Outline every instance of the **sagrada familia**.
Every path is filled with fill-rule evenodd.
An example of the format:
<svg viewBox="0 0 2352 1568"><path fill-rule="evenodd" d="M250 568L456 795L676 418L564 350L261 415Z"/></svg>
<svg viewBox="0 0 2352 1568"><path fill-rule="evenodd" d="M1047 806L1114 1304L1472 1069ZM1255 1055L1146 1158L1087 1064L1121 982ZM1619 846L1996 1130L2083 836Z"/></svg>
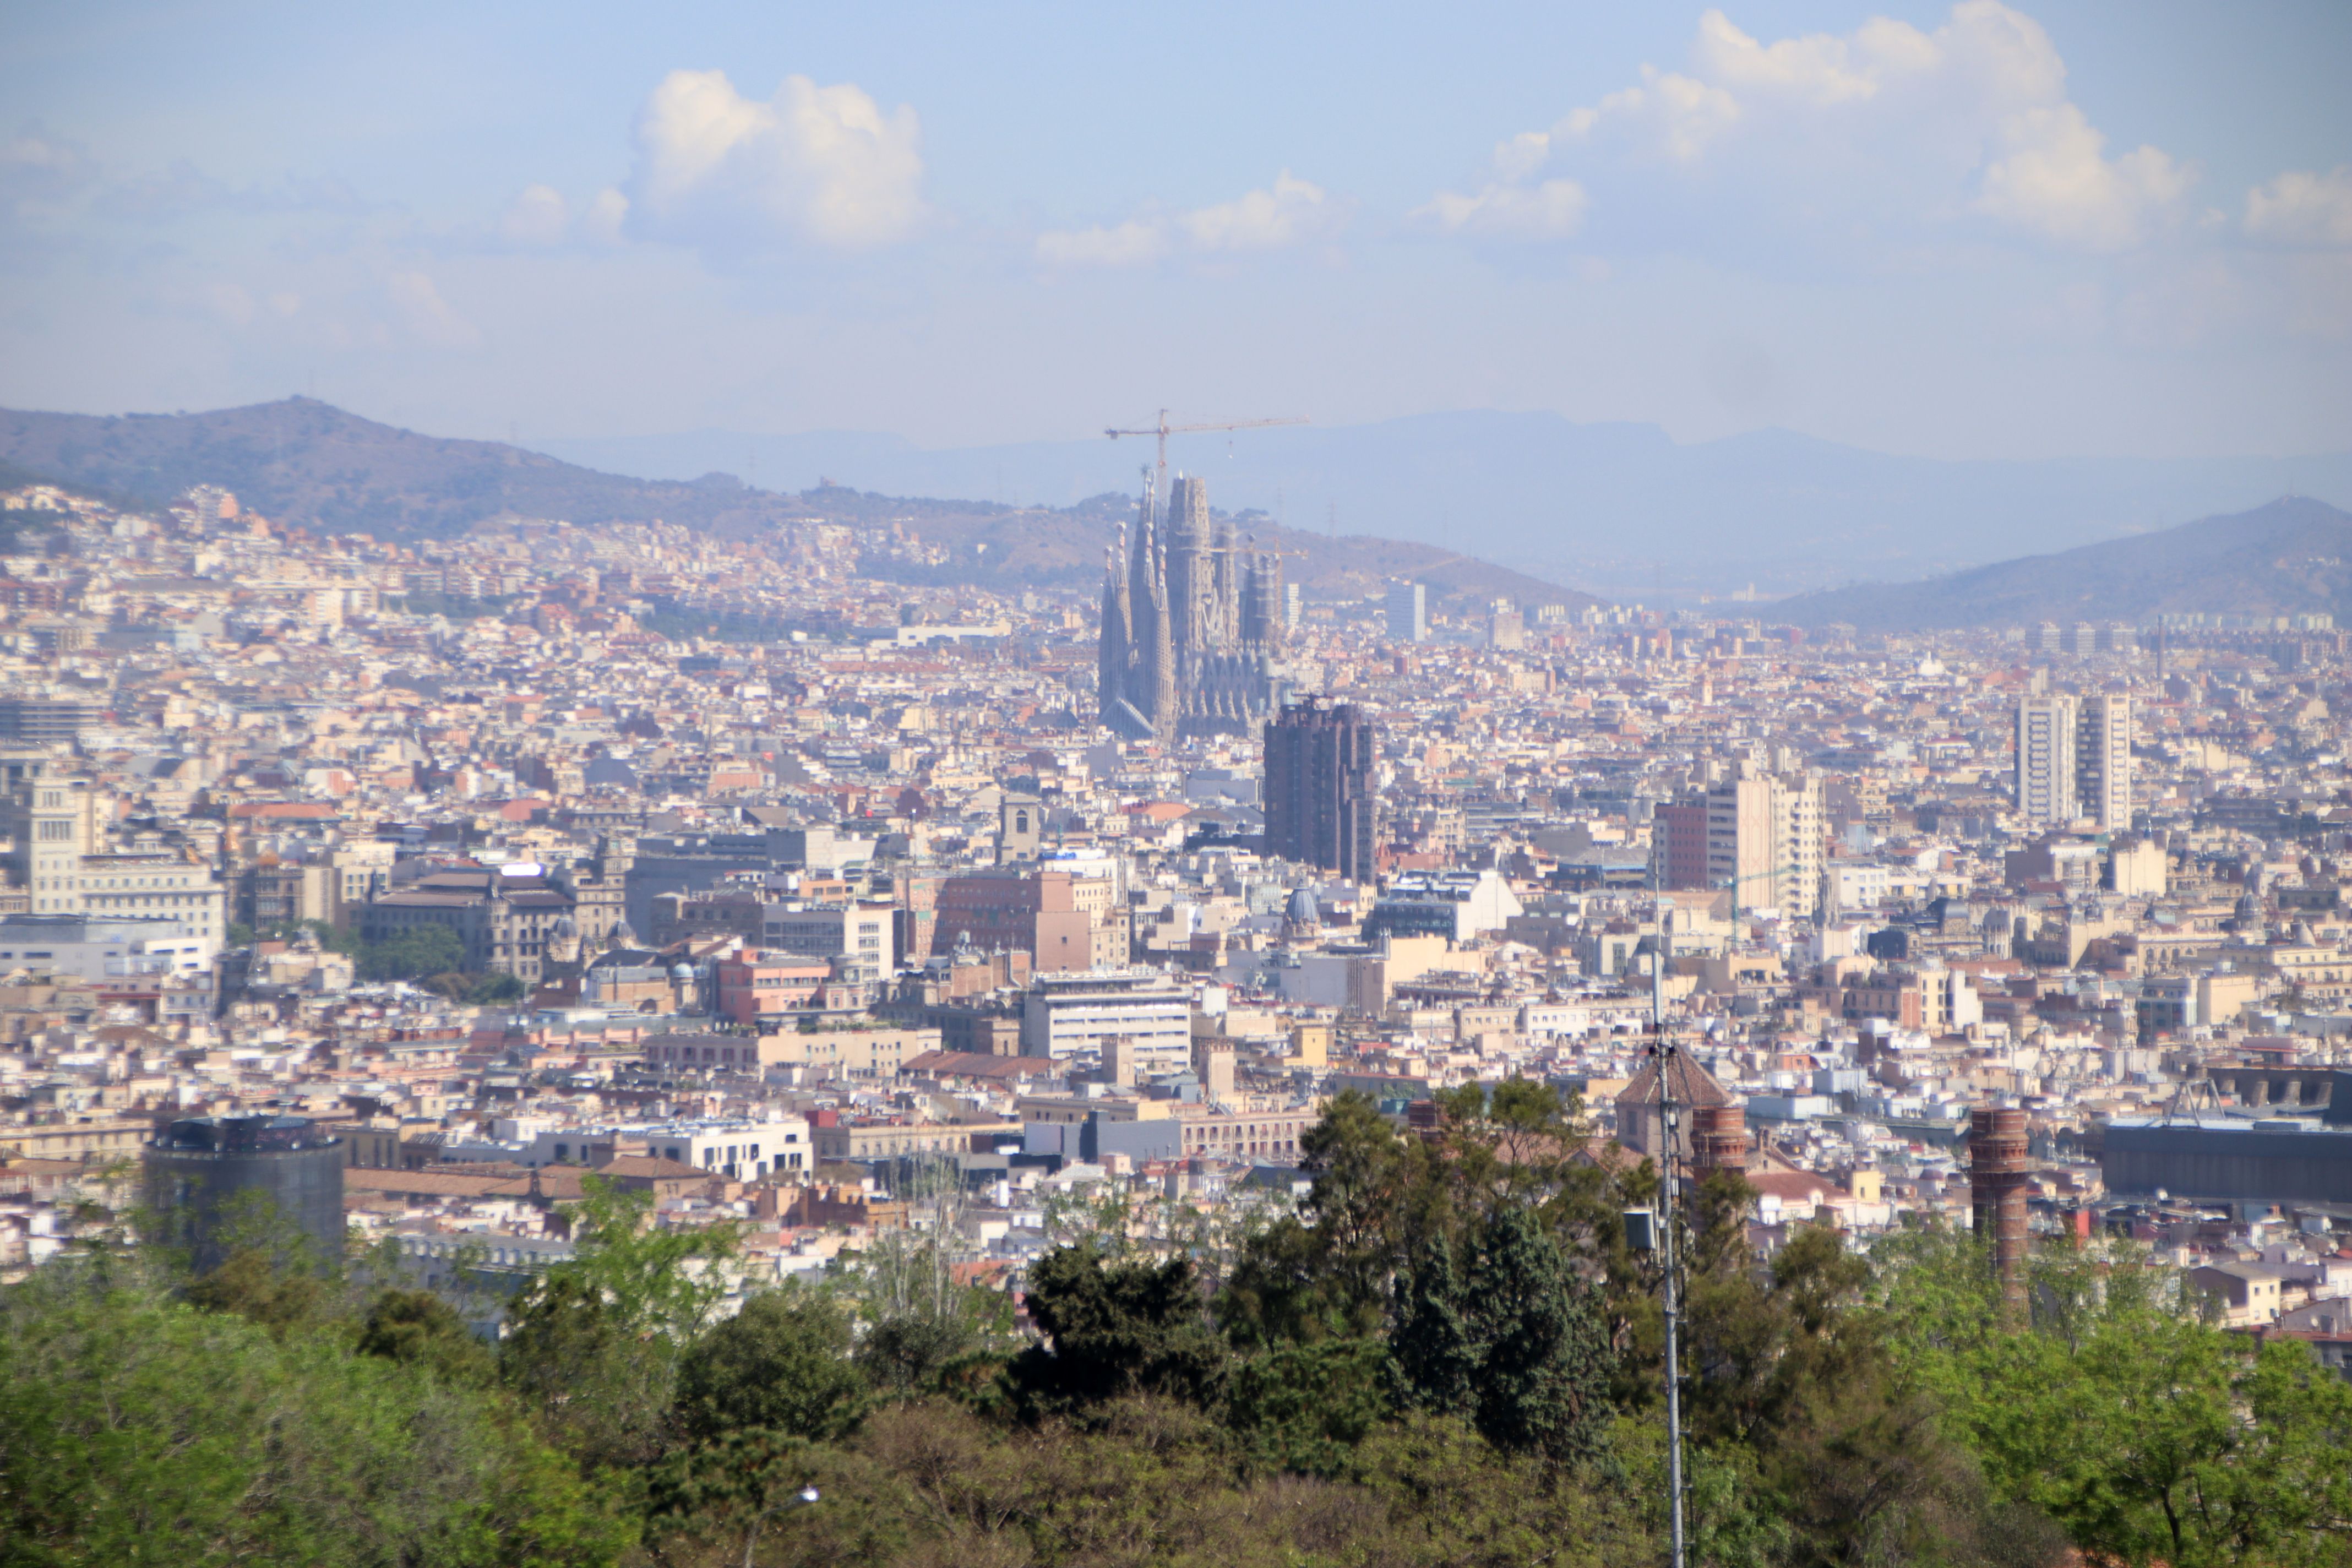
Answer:
<svg viewBox="0 0 2352 1568"><path fill-rule="evenodd" d="M1203 479L1179 476L1171 489L1164 534L1155 524L1152 489L1148 487L1122 563L1116 549L1107 558L1098 658L1099 710L1103 723L1131 739L1142 740L1246 732L1273 711L1285 623L1278 557L1241 546L1230 524L1213 525Z"/></svg>

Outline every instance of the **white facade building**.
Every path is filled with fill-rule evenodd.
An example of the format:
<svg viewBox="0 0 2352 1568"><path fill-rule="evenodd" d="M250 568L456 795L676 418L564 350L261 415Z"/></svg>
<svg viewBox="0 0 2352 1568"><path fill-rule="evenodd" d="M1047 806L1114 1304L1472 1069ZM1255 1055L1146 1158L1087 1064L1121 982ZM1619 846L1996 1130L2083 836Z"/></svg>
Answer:
<svg viewBox="0 0 2352 1568"><path fill-rule="evenodd" d="M1419 643L1427 640L1426 588L1420 583L1399 583L1391 585L1387 593L1386 611L1389 637L1391 641Z"/></svg>
<svg viewBox="0 0 2352 1568"><path fill-rule="evenodd" d="M893 909L886 904L808 905L789 901L769 903L763 908L762 948L815 958L847 958L887 975L897 968Z"/></svg>
<svg viewBox="0 0 2352 1568"><path fill-rule="evenodd" d="M2064 826L2086 817L2097 831L2118 832L2131 824L2132 738L2131 699L2124 694L2100 693L2080 698L2064 695L2030 696L2021 700L2016 721L2015 785L2018 811L2029 827Z"/></svg>
<svg viewBox="0 0 2352 1568"><path fill-rule="evenodd" d="M220 949L217 938L191 932L182 921L162 916L107 918L76 914L13 914L0 917L0 973L22 969L38 975L71 976L88 981L148 975L177 979L201 979L208 973Z"/></svg>
<svg viewBox="0 0 2352 1568"><path fill-rule="evenodd" d="M612 1138L625 1147L642 1143L648 1156L701 1168L716 1174L746 1181L768 1174L806 1173L814 1168L810 1123L801 1116L772 1115L759 1121L711 1119L619 1126L612 1130ZM561 1141L562 1134L541 1134L539 1142Z"/></svg>
<svg viewBox="0 0 2352 1568"><path fill-rule="evenodd" d="M1064 1059L1089 1053L1100 1055L1108 1042L1118 1041L1123 1058L1148 1069L1174 1070L1190 1063L1192 994L1158 971L1139 968L1066 972L1036 974L1024 1001L1021 1044L1024 1056Z"/></svg>

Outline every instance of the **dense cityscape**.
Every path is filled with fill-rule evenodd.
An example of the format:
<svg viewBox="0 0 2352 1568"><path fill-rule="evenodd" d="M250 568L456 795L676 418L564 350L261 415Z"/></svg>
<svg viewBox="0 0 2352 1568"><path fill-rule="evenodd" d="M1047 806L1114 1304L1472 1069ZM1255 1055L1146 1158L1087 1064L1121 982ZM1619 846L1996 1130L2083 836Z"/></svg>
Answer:
<svg viewBox="0 0 2352 1568"><path fill-rule="evenodd" d="M5 560L7 879L0 984L0 1266L13 1281L132 1233L220 1279L258 1199L307 1250L445 1300L478 1343L514 1339L522 1305L604 1237L596 1205L625 1194L659 1235L724 1237L696 1275L721 1319L780 1290L865 1279L913 1242L970 1292L1039 1331L1035 1275L1075 1244L1243 1272L1250 1238L1316 1207L1335 1104L1442 1150L1452 1124L1539 1084L1570 1163L1634 1196L1668 1152L1694 1194L1735 1172L1730 1223L1758 1269L1810 1234L1864 1256L1896 1235L1981 1235L2013 1300L2034 1247L2117 1247L2182 1280L2205 1320L2259 1341L2296 1342L2352 1379L2352 954L2341 888L2352 844L2342 760L2347 650L2326 617L2191 616L1905 637L1681 610L1448 601L1408 581L1360 600L1310 599L1213 518L1200 480L1177 480L1171 524L1149 490L1113 544L1101 595L908 588L884 576L921 538L814 521L723 545L669 528L505 517L457 540L405 546L282 525L212 486L146 512L42 484L4 497L21 552Z"/></svg>
<svg viewBox="0 0 2352 1568"><path fill-rule="evenodd" d="M1845 0L1667 6L780 7L757 4L205 7L95 0L0 16L0 1568L2352 1568L2352 6Z"/></svg>
<svg viewBox="0 0 2352 1568"><path fill-rule="evenodd" d="M1046 1246L1050 1198L1100 1184L1219 1215L1288 1195L1301 1132L1346 1089L1408 1120L1435 1091L1526 1077L1558 1086L1632 1155L1656 1153L1650 955L1663 945L1665 1016L1703 1071L1695 1102L1737 1110L1760 1248L1818 1219L1860 1239L1930 1215L1968 1223L1969 1111L2014 1106L2030 1123L2033 1226L2148 1241L2225 1299L2231 1321L2309 1341L2339 1363L2352 1338L2334 1215L2352 1199L2332 1097L2352 1019L2344 906L2343 638L2319 616L2234 625L2046 625L1938 639L1816 633L1706 614L1493 604L1433 614L1415 584L1368 603L1313 604L1248 566L1250 654L1169 670L1170 718L1098 708L1098 674L1135 639L1123 571L1097 607L1068 596L908 592L858 573L864 541L820 522L759 546L698 547L672 530L516 519L443 546L309 536L202 489L154 517L31 488L6 506L64 521L53 549L8 560L9 912L3 916L12 1272L71 1243L77 1204L173 1123L302 1117L341 1143L349 1223L424 1258L460 1236L534 1262L562 1254L547 1173L611 1169L661 1192L667 1222L754 1221L746 1287L818 1271L905 1217L909 1176L942 1161L961 1173L956 1256L1011 1279ZM1160 575L1204 597L1244 575L1179 535ZM756 644L652 629L721 617L789 629Z"/></svg>

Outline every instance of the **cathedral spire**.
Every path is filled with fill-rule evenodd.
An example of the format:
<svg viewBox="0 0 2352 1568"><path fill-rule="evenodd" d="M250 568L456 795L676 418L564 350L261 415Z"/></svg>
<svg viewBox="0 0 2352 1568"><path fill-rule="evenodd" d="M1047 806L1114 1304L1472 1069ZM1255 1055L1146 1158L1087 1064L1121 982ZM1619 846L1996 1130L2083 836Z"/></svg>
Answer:
<svg viewBox="0 0 2352 1568"><path fill-rule="evenodd" d="M1129 594L1114 548L1107 546L1098 650L1098 713L1106 723L1119 701L1128 695L1126 689L1131 643Z"/></svg>
<svg viewBox="0 0 2352 1568"><path fill-rule="evenodd" d="M1156 531L1147 529L1147 548L1153 552L1153 567L1149 576L1151 599L1150 651L1147 668L1151 702L1146 713L1159 737L1164 741L1175 737L1181 716L1177 697L1177 660L1173 635L1174 606L1171 605L1166 565L1158 559Z"/></svg>

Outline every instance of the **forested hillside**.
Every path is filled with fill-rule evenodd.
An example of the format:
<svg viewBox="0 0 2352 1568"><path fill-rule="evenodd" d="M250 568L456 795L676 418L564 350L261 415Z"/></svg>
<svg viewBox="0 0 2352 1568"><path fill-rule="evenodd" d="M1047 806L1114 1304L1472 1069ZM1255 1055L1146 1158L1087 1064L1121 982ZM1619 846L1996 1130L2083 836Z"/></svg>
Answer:
<svg viewBox="0 0 2352 1568"><path fill-rule="evenodd" d="M1649 1257L1626 1250L1621 1211L1654 1196L1652 1171L1596 1163L1553 1091L1518 1082L1449 1094L1439 1142L1403 1137L1360 1097L1341 1097L1307 1139L1314 1188L1295 1215L1237 1238L1196 1231L1181 1215L1076 1205L1053 1216L1062 1245L1031 1271L1023 1334L1003 1295L958 1285L921 1240L903 1235L824 1287L776 1289L715 1321L728 1234L655 1228L641 1205L596 1187L573 1221L580 1253L516 1299L502 1344L476 1340L449 1301L377 1281L384 1261L360 1256L323 1277L260 1215L212 1276L176 1277L94 1215L81 1243L0 1299L0 1560L9 1563L1288 1564L1624 1564L1664 1560L1658 1282ZM2005 1319L1984 1258L1965 1237L1910 1231L1858 1254L1829 1229L1801 1228L1768 1261L1747 1251L1744 1182L1715 1173L1690 1207L1687 1340L1692 1562L1717 1564L2316 1564L2352 1562L2352 1390L2294 1343L2255 1344L2201 1322L2176 1276L2124 1248L2048 1247L2035 1258L2030 1318Z"/></svg>

